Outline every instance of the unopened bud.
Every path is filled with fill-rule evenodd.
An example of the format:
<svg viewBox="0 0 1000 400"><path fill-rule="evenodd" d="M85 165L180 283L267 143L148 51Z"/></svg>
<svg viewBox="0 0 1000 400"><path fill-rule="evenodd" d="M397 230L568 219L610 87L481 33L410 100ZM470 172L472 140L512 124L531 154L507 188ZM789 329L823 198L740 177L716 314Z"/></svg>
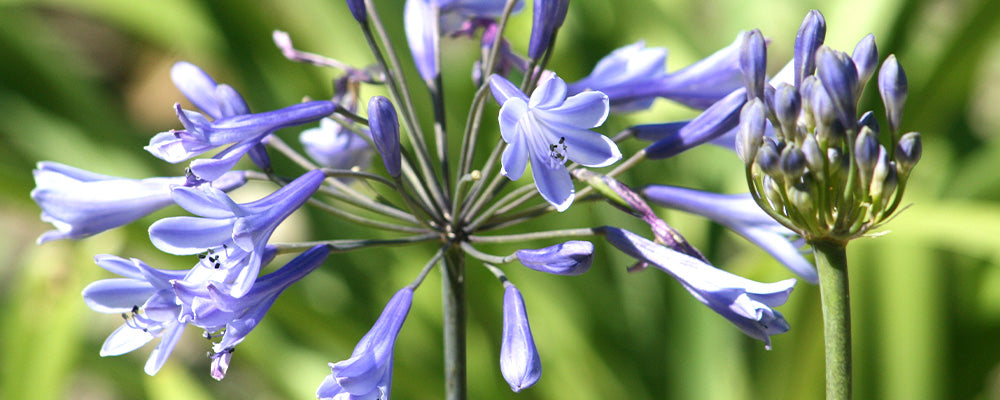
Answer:
<svg viewBox="0 0 1000 400"><path fill-rule="evenodd" d="M816 178L821 178L824 170L824 166L826 163L826 156L821 149L812 135L805 135L805 136L802 142L802 152L805 158L806 164L809 169Z"/></svg>
<svg viewBox="0 0 1000 400"><path fill-rule="evenodd" d="M566 275L571 276L583 274L589 269L592 263L594 247L592 243L585 241L578 241L574 240L540 249L525 249L519 250L515 253L519 261L528 268L538 271L559 275Z"/></svg>
<svg viewBox="0 0 1000 400"><path fill-rule="evenodd" d="M365 7L364 0L346 0L349 10L355 19L359 22L363 24L367 24L367 12Z"/></svg>
<svg viewBox="0 0 1000 400"><path fill-rule="evenodd" d="M788 84L782 83L775 89L774 100L774 110L779 123L782 136L787 140L791 140L795 137L797 128L797 123L802 106L802 100L796 88Z"/></svg>
<svg viewBox="0 0 1000 400"><path fill-rule="evenodd" d="M374 143L383 160L384 165L390 176L397 177L401 174L401 154L398 118L395 109L389 100L382 96L375 96L370 99L368 106L369 125Z"/></svg>
<svg viewBox="0 0 1000 400"><path fill-rule="evenodd" d="M756 29L755 30L745 33L740 51L739 64L747 90L748 98L764 98L765 80L767 59L766 50L766 43L760 31Z"/></svg>
<svg viewBox="0 0 1000 400"><path fill-rule="evenodd" d="M909 132L901 137L896 147L895 153L895 157L900 169L900 174L904 180L909 174L909 173L922 156L922 146L920 136L918 132Z"/></svg>
<svg viewBox="0 0 1000 400"><path fill-rule="evenodd" d="M813 210L812 197L808 189L808 185L802 184L796 184L788 189L788 196L789 200L801 214L808 219L814 212Z"/></svg>
<svg viewBox="0 0 1000 400"><path fill-rule="evenodd" d="M856 98L860 97L861 92L874 73L878 65L878 52L873 34L867 34L856 46L851 57L857 69L858 77L858 91L855 95Z"/></svg>
<svg viewBox="0 0 1000 400"><path fill-rule="evenodd" d="M858 72L852 59L845 53L822 46L817 53L817 75L833 104L841 124L847 129L853 129L856 124L857 94L859 89L858 78Z"/></svg>
<svg viewBox="0 0 1000 400"><path fill-rule="evenodd" d="M890 54L883 63L879 72L878 81L879 90L885 107L890 129L893 133L897 132L900 127L903 112L903 108L908 92L908 86L906 77L904 72L898 63L894 55Z"/></svg>
<svg viewBox="0 0 1000 400"><path fill-rule="evenodd" d="M756 157L756 162L759 168L767 175L773 177L777 177L781 175L780 162L780 158L778 150L774 142L769 139L764 139L758 151Z"/></svg>
<svg viewBox="0 0 1000 400"><path fill-rule="evenodd" d="M802 152L798 147L789 142L781 152L780 161L780 165L781 171L787 181L795 181L803 175L806 167L804 154Z"/></svg>
<svg viewBox="0 0 1000 400"><path fill-rule="evenodd" d="M873 111L866 111L858 121L859 127L867 126L877 135L880 131L878 122Z"/></svg>
<svg viewBox="0 0 1000 400"><path fill-rule="evenodd" d="M766 127L767 121L766 113L764 106L759 98L753 98L741 109L740 122L737 133L736 144L736 150L739 157L746 165L750 165L755 158L762 141Z"/></svg>
<svg viewBox="0 0 1000 400"><path fill-rule="evenodd" d="M881 147L875 134L869 127L863 127L857 137L854 150L854 156L861 180L861 186L865 188L869 184L872 174L879 159L879 155Z"/></svg>
<svg viewBox="0 0 1000 400"><path fill-rule="evenodd" d="M826 24L823 16L818 10L811 10L804 19L796 36L794 48L794 53L795 85L799 86L806 76L811 76L814 72L816 67L815 60L815 52L824 42L826 30Z"/></svg>

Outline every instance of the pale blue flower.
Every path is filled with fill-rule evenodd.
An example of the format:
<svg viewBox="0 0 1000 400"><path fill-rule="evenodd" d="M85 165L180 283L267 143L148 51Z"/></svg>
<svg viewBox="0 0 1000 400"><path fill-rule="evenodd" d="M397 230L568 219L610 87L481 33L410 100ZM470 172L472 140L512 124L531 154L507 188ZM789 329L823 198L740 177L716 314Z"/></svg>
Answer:
<svg viewBox="0 0 1000 400"><path fill-rule="evenodd" d="M251 289L245 296L238 298L230 295L229 284L208 280L192 280L188 277L184 279L170 281L182 308L178 317L179 321L203 328L209 334L225 329L221 341L213 344L212 376L218 380L224 378L234 349L260 322L272 304L287 287L303 278L318 267L326 258L330 251L329 247L321 244L304 252L276 271L258 278Z"/></svg>
<svg viewBox="0 0 1000 400"><path fill-rule="evenodd" d="M540 378L542 370L540 358L534 342L522 295L516 287L508 282L505 287L503 306L503 331L500 355L500 364L502 374L514 392L518 392L535 384Z"/></svg>
<svg viewBox="0 0 1000 400"><path fill-rule="evenodd" d="M390 397L393 351L396 339L412 303L413 291L412 287L404 287L393 296L372 328L358 343L349 359L330 364L332 374L326 377L317 390L317 397L321 399L373 399L388 400Z"/></svg>
<svg viewBox="0 0 1000 400"><path fill-rule="evenodd" d="M220 267L233 275L231 293L235 297L243 297L251 288L259 271L265 246L275 228L286 218L308 200L325 178L323 171L313 170L303 175L264 198L250 203L237 204L222 192L213 188L175 188L172 193L175 202L190 212L201 217L172 217L159 220L150 226L149 233L152 243L161 250L173 254L181 255L202 253L208 250L226 254L228 262Z"/></svg>
<svg viewBox="0 0 1000 400"><path fill-rule="evenodd" d="M120 355L133 351L157 337L163 338L150 355L144 369L147 374L155 375L164 364L179 340L186 324L177 320L181 309L170 284L171 280L183 278L188 271L179 271L155 269L137 259L126 259L109 255L99 255L94 258L96 263L103 268L124 277L96 281L84 288L82 294L88 307L100 313L121 314L127 321L107 338L100 352L101 357Z"/></svg>
<svg viewBox="0 0 1000 400"><path fill-rule="evenodd" d="M307 129L301 133L299 138L307 155L321 166L334 169L350 169L356 166L363 169L369 166L373 153L372 149L368 141L358 133L345 128L340 124L329 118L322 118L319 127Z"/></svg>
<svg viewBox="0 0 1000 400"><path fill-rule="evenodd" d="M628 255L668 273L684 286L692 296L731 322L749 336L764 341L766 348L770 349L770 336L786 332L790 327L783 316L773 308L785 303L795 284L795 279L789 279L773 283L762 283L747 279L716 268L694 257L669 249L626 230L610 227L604 228L607 240L618 249Z"/></svg>
<svg viewBox="0 0 1000 400"><path fill-rule="evenodd" d="M762 210L749 194L726 195L679 187L659 185L650 185L643 189L643 195L655 204L703 216L727 227L763 249L792 271L811 283L818 283L818 276L814 267L798 249L805 243L801 240L789 240L794 236L793 232L777 222Z"/></svg>
<svg viewBox="0 0 1000 400"><path fill-rule="evenodd" d="M539 193L560 212L566 210L573 201L575 190L565 163L567 159L588 167L604 167L616 162L622 157L618 147L610 138L589 129L599 126L605 121L609 111L608 97L601 92L589 91L568 97L566 83L553 74L541 82L529 98L515 86L503 77L493 75L490 82L493 94L502 105L499 115L499 122L502 138L508 144L502 155L502 173L512 180L520 179L530 159L534 181Z"/></svg>
<svg viewBox="0 0 1000 400"><path fill-rule="evenodd" d="M171 187L186 185L186 177L157 177L138 180L103 175L53 162L40 162L33 172L36 186L31 193L32 198L42 210L41 219L54 225L57 229L41 234L37 240L38 244L53 240L84 238L131 222L174 203L171 197ZM212 185L221 191L228 191L242 186L245 181L243 171L234 171L223 176Z"/></svg>

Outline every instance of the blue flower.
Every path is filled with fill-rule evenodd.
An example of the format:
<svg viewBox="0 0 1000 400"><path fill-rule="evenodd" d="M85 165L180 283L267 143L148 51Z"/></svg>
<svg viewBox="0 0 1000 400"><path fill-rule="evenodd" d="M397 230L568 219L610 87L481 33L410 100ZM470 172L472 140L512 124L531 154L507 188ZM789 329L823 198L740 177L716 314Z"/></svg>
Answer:
<svg viewBox="0 0 1000 400"><path fill-rule="evenodd" d="M794 233L777 222L763 211L748 194L726 195L678 187L658 185L650 185L643 190L643 194L655 204L703 216L727 227L763 249L792 271L811 283L818 283L818 277L815 268L798 250L804 242L788 240Z"/></svg>
<svg viewBox="0 0 1000 400"><path fill-rule="evenodd" d="M617 49L599 61L589 76L569 85L569 92L575 94L589 89L604 92L609 98L612 111L617 112L637 111L649 108L657 97L667 98L697 109L704 109L743 85L738 62L741 35L731 44L708 57L683 69L667 74L666 69L667 50L662 48L647 48L642 41Z"/></svg>
<svg viewBox="0 0 1000 400"><path fill-rule="evenodd" d="M619 228L607 227L605 233L607 240L618 249L628 255L664 271L680 282L691 295L714 311L727 319L749 336L764 341L767 348L770 349L770 336L786 332L790 327L782 315L771 308L784 304L795 284L795 279L789 279L773 283L761 283L737 276L709 265L695 258L667 248L628 231Z"/></svg>
<svg viewBox="0 0 1000 400"><path fill-rule="evenodd" d="M502 374L514 392L518 392L535 384L540 378L542 369L539 355L535 346L523 299L519 290L512 284L507 284L504 292L503 313L503 331L500 356L500 364Z"/></svg>
<svg viewBox="0 0 1000 400"><path fill-rule="evenodd" d="M131 222L174 203L171 197L171 187L185 185L186 177L159 177L137 180L103 175L52 162L40 162L33 172L36 186L31 193L32 198L42 210L41 219L54 225L57 229L41 234L36 241L40 244L51 240L84 238ZM242 172L231 172L215 182L214 186L220 190L227 191L242 186L245 180Z"/></svg>
<svg viewBox="0 0 1000 400"><path fill-rule="evenodd" d="M570 276L583 274L591 267L593 256L594 247L592 243L585 241L578 241L574 240L540 249L523 249L516 252L516 256L523 265L534 270L559 275L566 275Z"/></svg>
<svg viewBox="0 0 1000 400"><path fill-rule="evenodd" d="M569 0L535 0L533 10L533 24L530 37L528 55L533 59L539 59L551 45L556 33L565 20L569 4Z"/></svg>
<svg viewBox="0 0 1000 400"><path fill-rule="evenodd" d="M506 1L502 0L406 0L404 12L404 26L408 43L417 69L424 81L433 81L440 72L438 63L439 53L439 40L441 36L450 32L457 31L463 22L470 19L481 18L492 19L500 17L504 8ZM513 12L519 11L523 6L524 1L519 1Z"/></svg>
<svg viewBox="0 0 1000 400"><path fill-rule="evenodd" d="M356 166L364 169L370 164L373 153L369 142L359 134L344 127L330 118L322 118L319 127L304 130L300 135L299 139L303 146L305 151L315 162L324 167L336 169L349 169Z"/></svg>
<svg viewBox="0 0 1000 400"><path fill-rule="evenodd" d="M238 298L229 295L228 284L207 280L190 280L190 276L183 279L170 281L182 308L178 317L180 321L203 328L210 334L224 329L224 333L220 342L213 344L213 358L212 376L218 380L224 378L235 346L243 341L249 332L257 326L275 300L287 287L301 279L317 268L326 258L330 251L329 247L321 244L304 252L284 266L274 272L258 278L252 288L245 296Z"/></svg>
<svg viewBox="0 0 1000 400"><path fill-rule="evenodd" d="M567 86L563 80L553 75L541 82L529 98L511 83L502 77L493 74L490 81L493 94L502 106L499 115L499 122L502 138L508 144L502 155L502 173L512 180L520 179L530 159L534 181L540 194L560 212L566 210L573 201L575 192L571 178L564 164L567 159L589 167L604 167L618 161L621 157L620 151L612 140L601 134L588 130L604 123L609 111L608 97L600 92L590 91L567 97Z"/></svg>
<svg viewBox="0 0 1000 400"><path fill-rule="evenodd" d="M144 369L147 374L155 375L168 358L180 337L186 325L177 319L181 310L170 284L171 280L183 278L188 271L179 271L155 269L137 259L126 259L109 255L99 255L94 258L96 263L103 268L124 277L97 281L87 286L82 293L86 304L93 310L103 313L121 314L127 321L107 338L100 352L101 357L125 354L141 347L158 336L162 339L150 356Z"/></svg>
<svg viewBox="0 0 1000 400"><path fill-rule="evenodd" d="M330 364L332 374L326 377L317 390L317 397L323 399L375 399L388 400L390 397L393 351L396 339L412 303L413 289L405 286L393 296L372 328L359 342L349 359Z"/></svg>
<svg viewBox="0 0 1000 400"><path fill-rule="evenodd" d="M250 203L237 204L222 192L213 188L193 188L179 187L174 189L172 194L175 202L190 212L202 217L172 217L159 220L150 226L149 233L152 243L159 249L168 253L181 255L202 253L208 250L226 255L228 262L221 266L232 275L225 283L233 283L231 295L242 298L251 288L259 271L265 246L271 234L280 223L309 199L326 177L321 170L312 170L266 197Z"/></svg>

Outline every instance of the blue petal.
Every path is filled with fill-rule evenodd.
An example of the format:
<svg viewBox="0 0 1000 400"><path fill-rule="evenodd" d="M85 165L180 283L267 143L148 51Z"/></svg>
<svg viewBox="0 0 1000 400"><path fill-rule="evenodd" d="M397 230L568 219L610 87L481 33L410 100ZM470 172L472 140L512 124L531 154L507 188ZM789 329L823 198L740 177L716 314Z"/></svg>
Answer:
<svg viewBox="0 0 1000 400"><path fill-rule="evenodd" d="M149 229L150 238L155 247L167 253L179 255L197 254L206 251L207 249L219 247L223 244L232 240L234 219L216 219L189 217L172 217L159 220L152 224Z"/></svg>
<svg viewBox="0 0 1000 400"><path fill-rule="evenodd" d="M207 186L201 186L196 188L188 187L177 187L172 190L172 198L177 204L186 210L196 215L209 218L232 218L236 216L234 211L238 209L238 205L234 202L222 191L213 187Z"/></svg>
<svg viewBox="0 0 1000 400"><path fill-rule="evenodd" d="M566 210L571 204L574 198L575 190L571 179L569 173L561 162L554 162L548 153L542 154L531 153L532 174L537 188L544 199L554 206L557 211L561 212Z"/></svg>
<svg viewBox="0 0 1000 400"><path fill-rule="evenodd" d="M142 304L157 291L149 283L131 279L115 278L96 281L84 288L82 293L86 305L93 310L102 313L121 313L130 311L134 306Z"/></svg>
<svg viewBox="0 0 1000 400"><path fill-rule="evenodd" d="M739 89L731 93L713 105L678 131L678 134L661 140L645 148L650 159L659 159L673 156L701 144L712 140L726 133L739 124L739 111L746 102L745 89Z"/></svg>
<svg viewBox="0 0 1000 400"><path fill-rule="evenodd" d="M554 108L533 110L540 118L565 125L583 129L589 129L602 125L608 116L609 110L609 101L608 96L601 92L593 91L588 91L566 98L562 104Z"/></svg>
<svg viewBox="0 0 1000 400"><path fill-rule="evenodd" d="M529 156L525 139L511 141L504 150L502 156L501 173L512 180L518 180L523 174L528 162Z"/></svg>
<svg viewBox="0 0 1000 400"><path fill-rule="evenodd" d="M506 104L507 100L511 98L518 98L523 100L527 103L529 99L519 88L502 76L494 74L490 76L490 82L491 92L494 96L497 102L502 105Z"/></svg>
<svg viewBox="0 0 1000 400"><path fill-rule="evenodd" d="M164 331L161 341L153 351L144 367L144 372L151 376L156 374L162 367L172 352L183 332L185 324L175 323Z"/></svg>
<svg viewBox="0 0 1000 400"><path fill-rule="evenodd" d="M151 333L131 327L126 324L121 326L108 336L100 351L101 357L121 355L132 351L141 347L153 339L154 337Z"/></svg>
<svg viewBox="0 0 1000 400"><path fill-rule="evenodd" d="M565 101L567 93L567 87L565 82L555 74L551 74L548 79L541 82L531 95L528 105L529 108L549 109L557 107Z"/></svg>
<svg viewBox="0 0 1000 400"><path fill-rule="evenodd" d="M594 167L604 167L612 164L620 160L622 156L616 144L609 138L601 134L588 130L583 129L573 130L566 129L558 131L565 139L566 153L566 157L571 160L585 166Z"/></svg>
<svg viewBox="0 0 1000 400"><path fill-rule="evenodd" d="M221 118L223 115L219 107L220 103L216 95L216 82L206 73L201 69L193 64L183 61L174 64L171 70L171 78L174 84L187 99L197 107L210 116L215 119Z"/></svg>
<svg viewBox="0 0 1000 400"><path fill-rule="evenodd" d="M504 103L500 110L498 119L502 138L505 142L510 143L518 140L526 134L520 130L523 130L522 121L528 113L527 103L522 99L518 98L514 98Z"/></svg>

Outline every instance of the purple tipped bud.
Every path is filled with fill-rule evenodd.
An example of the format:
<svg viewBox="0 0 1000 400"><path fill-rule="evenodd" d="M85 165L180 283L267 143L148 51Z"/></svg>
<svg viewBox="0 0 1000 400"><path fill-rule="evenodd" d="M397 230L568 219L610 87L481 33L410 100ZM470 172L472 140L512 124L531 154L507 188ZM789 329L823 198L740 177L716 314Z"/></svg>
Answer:
<svg viewBox="0 0 1000 400"><path fill-rule="evenodd" d="M781 151L780 162L781 171L787 181L795 181L804 174L806 165L803 152L793 144L789 144Z"/></svg>
<svg viewBox="0 0 1000 400"><path fill-rule="evenodd" d="M399 177L401 170L401 153L400 146L399 125L396 112L391 102L383 96L375 96L370 99L368 106L369 125L373 140L379 153L382 157L385 167L391 177Z"/></svg>
<svg viewBox="0 0 1000 400"><path fill-rule="evenodd" d="M797 127L797 121L801 110L802 104L801 97L795 87L782 83L775 89L774 100L774 110L780 126L782 136L788 140L794 137Z"/></svg>
<svg viewBox="0 0 1000 400"><path fill-rule="evenodd" d="M877 135L880 131L878 122L873 111L866 111L858 121L859 127L868 127Z"/></svg>
<svg viewBox="0 0 1000 400"><path fill-rule="evenodd" d="M859 174L861 178L861 182L863 186L867 185L878 160L881 146L878 141L876 134L869 127L863 127L857 137L855 144L855 161L859 169Z"/></svg>
<svg viewBox="0 0 1000 400"><path fill-rule="evenodd" d="M535 0L533 11L533 25L529 45L528 56L533 59L539 59L550 46L552 41L565 19L568 10L569 0Z"/></svg>
<svg viewBox="0 0 1000 400"><path fill-rule="evenodd" d="M900 127L904 104L906 99L908 90L907 81L904 71L897 62L895 55L890 54L883 63L879 72L878 81L879 90L885 107L891 132L897 132Z"/></svg>
<svg viewBox="0 0 1000 400"><path fill-rule="evenodd" d="M500 365L502 374L514 392L518 392L535 384L541 376L541 362L534 343L522 295L514 285L510 284L505 288L503 307L503 331L500 356Z"/></svg>
<svg viewBox="0 0 1000 400"><path fill-rule="evenodd" d="M811 10L805 18L796 36L794 51L795 86L800 86L800 84L805 77L813 74L816 68L815 59L815 52L824 42L826 30L826 23L822 14L816 10Z"/></svg>
<svg viewBox="0 0 1000 400"><path fill-rule="evenodd" d="M859 98L861 89L862 90L874 73L878 63L878 52L873 34L867 34L856 46L851 57L857 69L859 88L855 96Z"/></svg>
<svg viewBox="0 0 1000 400"><path fill-rule="evenodd" d="M822 126L828 127L832 125L837 116L837 111L830 96L821 83L817 80L813 80L814 84L810 85L811 91L809 98L809 102L814 121L817 127Z"/></svg>
<svg viewBox="0 0 1000 400"><path fill-rule="evenodd" d="M592 243L585 241L570 241L540 249L523 249L516 252L517 259L527 267L534 270L559 275L567 275L571 276L583 274L589 269L592 263L594 247Z"/></svg>
<svg viewBox="0 0 1000 400"><path fill-rule="evenodd" d="M367 24L367 12L365 7L364 0L346 0L347 5L351 13L358 22L362 24Z"/></svg>
<svg viewBox="0 0 1000 400"><path fill-rule="evenodd" d="M736 150L739 157L746 165L750 165L756 156L765 132L767 121L766 112L763 104L760 98L753 98L742 108L736 141Z"/></svg>
<svg viewBox="0 0 1000 400"><path fill-rule="evenodd" d="M920 136L918 132L910 132L905 134L899 139L895 152L895 157L900 169L901 174L905 178L922 156L922 146Z"/></svg>
<svg viewBox="0 0 1000 400"><path fill-rule="evenodd" d="M745 34L743 40L739 59L740 67L747 90L748 98L764 98L766 68L767 62L766 43L760 31L756 29Z"/></svg>
<svg viewBox="0 0 1000 400"><path fill-rule="evenodd" d="M858 87L858 72L851 58L847 54L824 46L817 53L817 76L831 99L841 123L846 129L854 129L856 122L856 110Z"/></svg>
<svg viewBox="0 0 1000 400"><path fill-rule="evenodd" d="M756 157L756 162L760 169L770 176L777 176L781 173L780 166L780 158L778 150L775 144L772 140L765 139L758 151Z"/></svg>

